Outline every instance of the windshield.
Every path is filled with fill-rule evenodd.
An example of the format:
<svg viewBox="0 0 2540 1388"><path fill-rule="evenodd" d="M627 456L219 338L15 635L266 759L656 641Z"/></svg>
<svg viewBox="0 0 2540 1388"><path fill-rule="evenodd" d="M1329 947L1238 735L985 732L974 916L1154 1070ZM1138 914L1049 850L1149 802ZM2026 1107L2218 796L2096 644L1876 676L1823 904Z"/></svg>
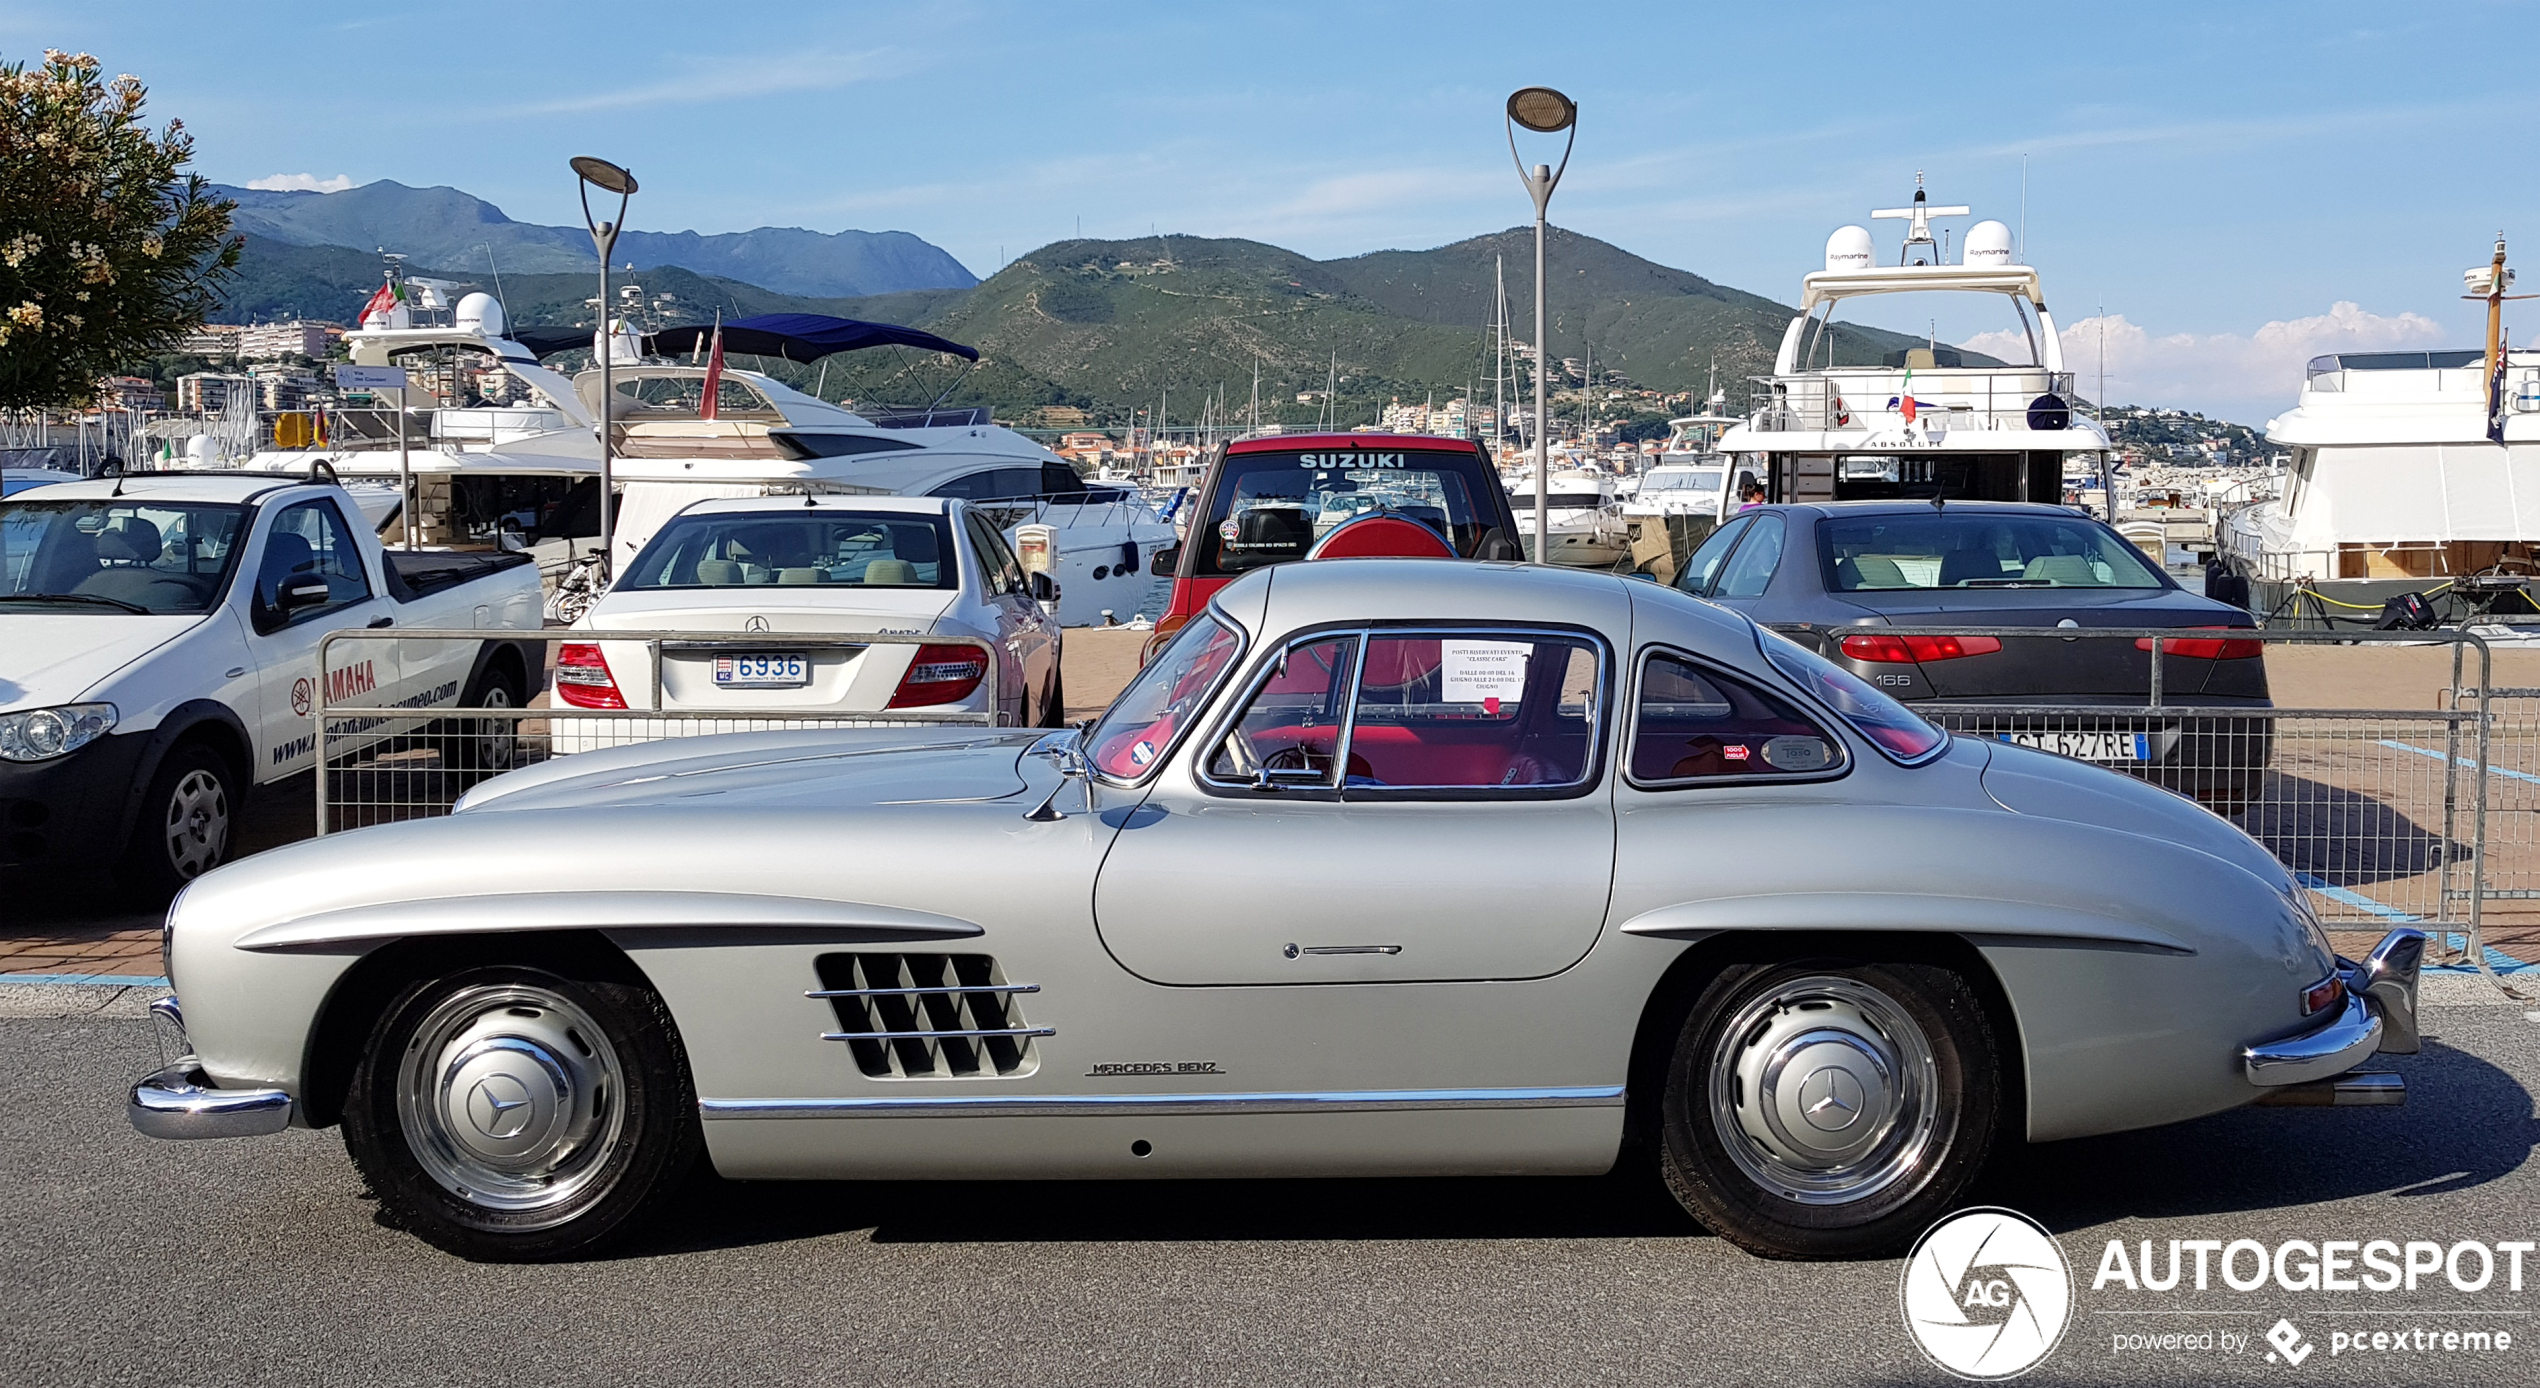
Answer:
<svg viewBox="0 0 2540 1388"><path fill-rule="evenodd" d="M681 516L662 528L614 585L621 589L661 589L765 585L842 585L868 588L953 589L959 585L949 530L942 515L849 512L807 508L796 513L759 511Z"/></svg>
<svg viewBox="0 0 2540 1388"><path fill-rule="evenodd" d="M243 506L155 502L118 498L56 501L15 500L0 508L0 603L166 614L197 614L208 611L220 595L248 515Z"/></svg>
<svg viewBox="0 0 2540 1388"><path fill-rule="evenodd" d="M1929 512L1826 519L1817 525L1826 583L1831 591L1924 590L1947 588L2043 588L2158 589L2165 585L2136 549L2108 528L2079 515L2025 514L1937 509Z"/></svg>
<svg viewBox="0 0 2540 1388"><path fill-rule="evenodd" d="M1913 763L1934 754L1947 744L1949 735L1862 679L1771 630L1758 626L1759 647L1770 663L1893 758Z"/></svg>
<svg viewBox="0 0 2540 1388"><path fill-rule="evenodd" d="M1120 694L1085 738L1094 767L1105 775L1125 780L1141 777L1168 752L1175 739L1203 711L1209 693L1241 645L1233 631L1205 614L1184 627Z"/></svg>
<svg viewBox="0 0 2540 1388"><path fill-rule="evenodd" d="M1716 492L1721 485L1723 474L1720 470L1686 470L1662 469L1653 471L1646 475L1641 490L1645 494L1661 491L1680 490L1707 492Z"/></svg>
<svg viewBox="0 0 2540 1388"><path fill-rule="evenodd" d="M1199 546L1194 574L1212 577L1234 575L1271 564L1302 558L1313 543L1339 524L1373 509L1389 508L1439 531L1460 555L1472 557L1488 531L1502 524L1499 508L1489 498L1501 485L1477 454L1418 451L1339 450L1333 452L1230 453L1193 539Z"/></svg>

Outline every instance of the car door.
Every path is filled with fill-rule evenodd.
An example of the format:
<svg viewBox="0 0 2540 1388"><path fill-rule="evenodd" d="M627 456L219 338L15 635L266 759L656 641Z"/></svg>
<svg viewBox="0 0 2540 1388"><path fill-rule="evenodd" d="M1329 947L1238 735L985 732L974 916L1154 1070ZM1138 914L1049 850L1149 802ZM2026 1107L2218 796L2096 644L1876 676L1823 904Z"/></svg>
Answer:
<svg viewBox="0 0 2540 1388"><path fill-rule="evenodd" d="M1788 530L1784 515L1768 511L1755 517L1745 537L1738 541L1704 596L1763 621L1757 610L1785 554Z"/></svg>
<svg viewBox="0 0 2540 1388"><path fill-rule="evenodd" d="M1259 662L1233 716L1188 741L1137 806L1114 815L1121 828L1096 880L1095 913L1104 945L1130 973L1166 984L1306 984L1534 978L1559 972L1584 956L1601 928L1613 866L1613 824L1604 735L1614 661L1599 639L1583 630L1458 625L1310 633ZM1097 767L1125 765L1106 748L1094 748Z"/></svg>
<svg viewBox="0 0 2540 1388"><path fill-rule="evenodd" d="M267 780L313 766L316 730L313 715L322 688L325 703L379 705L392 701L402 681L397 641L367 640L337 643L322 676L316 665L320 642L331 631L390 627L394 621L393 602L372 583L346 516L331 498L314 498L278 507L267 520L248 587L246 617L256 636L252 646L259 671L259 780ZM309 576L321 577L330 592L325 603L285 613L278 593L287 579Z"/></svg>
<svg viewBox="0 0 2540 1388"><path fill-rule="evenodd" d="M1018 722L1029 723L1040 711L1035 701L1047 688L1052 672L1048 620L1037 601L1030 596L1019 562L996 528L975 511L965 508L964 520L985 584L984 594L996 624L1002 664L1006 669L1001 692L1005 707L1016 713Z"/></svg>

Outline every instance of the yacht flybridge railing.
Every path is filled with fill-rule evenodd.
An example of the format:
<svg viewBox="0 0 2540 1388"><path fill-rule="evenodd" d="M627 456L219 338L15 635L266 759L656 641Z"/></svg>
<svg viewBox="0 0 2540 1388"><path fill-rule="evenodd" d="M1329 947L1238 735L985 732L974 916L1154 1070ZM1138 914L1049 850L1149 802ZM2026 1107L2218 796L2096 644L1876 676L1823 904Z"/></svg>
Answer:
<svg viewBox="0 0 2540 1388"><path fill-rule="evenodd" d="M1936 368L1927 374L1917 372L1912 386L1920 417L1934 425L1933 432L2027 430L2029 407L2042 395L2051 394L2070 403L2073 399L2074 375L2033 369ZM1907 374L1900 369L1843 374L1823 372L1752 378L1760 388L1755 395L1755 428L1769 432L1818 432L1866 428L1868 419L1893 413L1888 402L1901 397Z"/></svg>

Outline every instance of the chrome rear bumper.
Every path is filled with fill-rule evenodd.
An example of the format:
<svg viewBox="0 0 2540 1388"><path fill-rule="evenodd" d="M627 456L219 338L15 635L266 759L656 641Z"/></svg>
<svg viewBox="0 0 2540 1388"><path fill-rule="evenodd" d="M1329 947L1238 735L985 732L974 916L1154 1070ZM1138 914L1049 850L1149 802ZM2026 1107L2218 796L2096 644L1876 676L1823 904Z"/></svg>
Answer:
<svg viewBox="0 0 2540 1388"><path fill-rule="evenodd" d="M2426 938L2422 931L2402 927L2387 934L2361 964L2339 960L2345 991L2338 1007L2309 1031L2243 1048L2244 1073L2251 1084L2273 1090L2331 1082L2322 1097L2270 1097L2260 1102L2339 1105L2359 1103L2382 1105L2404 1102L2404 1085L2396 1075L2351 1076L2347 1073L2377 1053L2412 1054L2421 1047L2417 1010L2419 972Z"/></svg>
<svg viewBox="0 0 2540 1388"><path fill-rule="evenodd" d="M212 1085L187 1045L177 999L170 997L151 1003L150 1011L159 1031L163 1068L135 1082L127 1096L127 1120L143 1135L165 1139L198 1139L260 1136L278 1132L288 1126L294 1106L290 1094L282 1089L221 1089Z"/></svg>

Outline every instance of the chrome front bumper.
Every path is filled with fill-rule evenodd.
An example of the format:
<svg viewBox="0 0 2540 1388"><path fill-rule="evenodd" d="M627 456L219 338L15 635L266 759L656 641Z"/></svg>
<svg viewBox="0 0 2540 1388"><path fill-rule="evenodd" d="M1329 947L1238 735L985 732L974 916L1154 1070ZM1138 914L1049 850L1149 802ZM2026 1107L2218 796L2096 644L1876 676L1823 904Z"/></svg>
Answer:
<svg viewBox="0 0 2540 1388"><path fill-rule="evenodd" d="M2404 1085L2397 1075L2355 1073L2355 1067L2378 1053L2413 1054L2421 1045L2417 1016L2419 970L2427 937L2419 930L2403 928L2390 932L2361 963L2339 960L2345 990L2339 1006L2309 1031L2243 1048L2243 1070L2250 1083L2271 1091L2257 1102L2299 1105L2390 1105L2404 1102Z"/></svg>
<svg viewBox="0 0 2540 1388"><path fill-rule="evenodd" d="M127 1102L127 1116L133 1127L144 1135L165 1139L199 1139L260 1136L282 1131L289 1123L294 1103L288 1092L280 1089L220 1089L212 1086L185 1044L181 1014L175 997L155 1001L150 1009L160 1034L163 1062L172 1048L177 1058L132 1085Z"/></svg>

